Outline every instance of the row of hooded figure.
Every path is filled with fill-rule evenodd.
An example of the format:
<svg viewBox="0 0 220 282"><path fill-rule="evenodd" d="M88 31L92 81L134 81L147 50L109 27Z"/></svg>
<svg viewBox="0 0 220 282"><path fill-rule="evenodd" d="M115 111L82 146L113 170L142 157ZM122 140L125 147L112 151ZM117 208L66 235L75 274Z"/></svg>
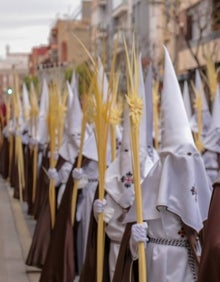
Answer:
<svg viewBox="0 0 220 282"><path fill-rule="evenodd" d="M122 126L116 127L116 158L111 161L111 146L108 140L106 154L105 191L104 198L99 199L99 156L97 146L97 140L93 126L86 125L80 168L78 163L81 140L81 124L83 115L77 91L77 80L73 76L71 84L67 83L68 93L67 111L65 121L63 141L57 151L50 151L45 121L48 98L47 84L44 80L40 104L39 125L37 138L33 138L28 130L21 133L13 132L11 123L3 129L4 141L1 150L1 173L4 178L8 178L13 189L15 198L22 197L19 193L18 169L16 165L16 157L9 162L10 147L14 140L13 135L20 134L23 145L25 176L25 188L22 196L28 205L28 214L34 216L36 223L31 245L26 261L27 266L34 266L41 269L40 282L71 282L78 278L80 282L98 281L98 271L102 272L101 281L127 282L132 281L142 281L138 267L139 257L139 243L144 244L146 260L146 281L152 282L177 281L185 282L196 281L219 281L216 252L212 253L216 248L217 236L212 228L218 226L217 219L208 217L211 195L214 187L218 187L218 167L215 167L217 172L212 179L208 176L202 156L195 144L186 108L170 57L165 47L165 56L163 86L161 93L160 112L161 126L160 147L157 151L154 147L152 87L152 70L150 66L145 83L140 63L139 66L139 95L143 101L143 111L140 124L139 149L139 164L143 222L137 224L137 206L133 157L131 139L131 126L128 106L124 106ZM217 90L208 132L204 138L207 150L218 155L218 128L216 122L217 107L220 106L219 94ZM103 213L105 240L104 238L103 270L97 269L97 239L98 217ZM37 165L38 169L36 191L33 192L33 162L35 145L38 149ZM55 199L55 222L51 216L50 187L51 179L54 183ZM72 212L72 202L75 186L77 199L74 216ZM51 166L50 161L52 152L56 161L56 166Z"/></svg>

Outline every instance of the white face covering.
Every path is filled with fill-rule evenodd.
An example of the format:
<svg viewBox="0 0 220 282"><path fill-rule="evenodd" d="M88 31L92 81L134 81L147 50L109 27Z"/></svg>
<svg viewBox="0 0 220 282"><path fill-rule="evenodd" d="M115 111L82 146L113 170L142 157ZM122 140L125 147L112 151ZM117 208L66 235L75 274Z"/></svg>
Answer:
<svg viewBox="0 0 220 282"><path fill-rule="evenodd" d="M81 140L81 133L79 132L74 132L76 133L71 133L73 134L68 135L68 142L73 144L73 146L79 148Z"/></svg>
<svg viewBox="0 0 220 282"><path fill-rule="evenodd" d="M220 128L217 128L208 133L206 137L203 140L203 144L205 148L211 151L215 152L220 153Z"/></svg>
<svg viewBox="0 0 220 282"><path fill-rule="evenodd" d="M75 162L75 158L77 157L79 149L80 143L81 134L80 133L76 133L71 135L70 134L66 135L66 136L62 145L59 150L59 154L67 161L73 164Z"/></svg>
<svg viewBox="0 0 220 282"><path fill-rule="evenodd" d="M164 208L180 217L184 223L191 227L198 232L200 231L203 226L203 222L207 219L209 205L211 194L211 188L202 159L195 147L191 145L177 147L173 153L168 152L164 152L160 155L161 161L156 164L142 184L143 217L145 221L160 217L159 212L162 212ZM132 207L126 219L126 222L135 220L135 207Z"/></svg>
<svg viewBox="0 0 220 282"><path fill-rule="evenodd" d="M209 204L211 193L211 186L201 156L193 145L178 146L173 153L168 153L164 152L161 156L162 167L159 190L156 206L159 210L161 206L165 206L170 211L180 216L183 222L191 227L196 231L200 231L203 226L203 222L207 217Z"/></svg>

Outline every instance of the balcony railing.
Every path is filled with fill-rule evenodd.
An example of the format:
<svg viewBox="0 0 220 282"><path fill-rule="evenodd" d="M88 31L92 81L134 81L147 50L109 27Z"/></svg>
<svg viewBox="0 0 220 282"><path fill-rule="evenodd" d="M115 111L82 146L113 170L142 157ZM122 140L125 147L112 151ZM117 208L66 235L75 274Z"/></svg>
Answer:
<svg viewBox="0 0 220 282"><path fill-rule="evenodd" d="M113 10L113 17L118 17L119 15L128 11L128 1L126 0L113 0L112 6Z"/></svg>
<svg viewBox="0 0 220 282"><path fill-rule="evenodd" d="M107 4L107 0L98 0L98 5L103 6Z"/></svg>

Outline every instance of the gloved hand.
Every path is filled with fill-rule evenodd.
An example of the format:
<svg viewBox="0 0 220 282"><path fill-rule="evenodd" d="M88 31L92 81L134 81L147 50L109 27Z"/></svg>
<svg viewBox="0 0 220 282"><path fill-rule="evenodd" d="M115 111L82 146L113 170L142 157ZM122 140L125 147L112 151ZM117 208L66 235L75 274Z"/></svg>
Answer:
<svg viewBox="0 0 220 282"><path fill-rule="evenodd" d="M96 199L94 202L93 206L93 210L95 217L99 215L97 214L103 213L106 207L107 203L106 199L100 200L102 199Z"/></svg>
<svg viewBox="0 0 220 282"><path fill-rule="evenodd" d="M61 184L58 190L57 201L57 206L59 209L62 199L66 186L65 184Z"/></svg>
<svg viewBox="0 0 220 282"><path fill-rule="evenodd" d="M8 129L7 126L5 126L2 131L2 132L4 136L4 137L8 139L10 134Z"/></svg>
<svg viewBox="0 0 220 282"><path fill-rule="evenodd" d="M37 139L32 137L29 139L30 146L31 145L37 145L38 143Z"/></svg>
<svg viewBox="0 0 220 282"><path fill-rule="evenodd" d="M22 133L20 129L17 129L15 133L16 136L22 136Z"/></svg>
<svg viewBox="0 0 220 282"><path fill-rule="evenodd" d="M29 136L26 134L25 134L21 136L22 139L22 143L26 145L29 144Z"/></svg>
<svg viewBox="0 0 220 282"><path fill-rule="evenodd" d="M114 209L111 207L107 207L107 203L106 199L100 200L101 199L97 199L94 201L93 208L93 212L96 219L97 221L98 216L100 213L104 213L104 220L107 225L113 216L114 214Z"/></svg>
<svg viewBox="0 0 220 282"><path fill-rule="evenodd" d="M69 177L71 169L72 169L72 164L68 162L65 162L60 169L59 172L58 172L61 183L66 183Z"/></svg>
<svg viewBox="0 0 220 282"><path fill-rule="evenodd" d="M78 189L81 189L85 188L88 183L88 178L86 177L81 178L78 182Z"/></svg>
<svg viewBox="0 0 220 282"><path fill-rule="evenodd" d="M49 179L53 179L56 187L57 186L60 184L60 180L59 175L56 169L54 168L49 168L48 171L48 175Z"/></svg>
<svg viewBox="0 0 220 282"><path fill-rule="evenodd" d="M131 187L130 187L126 189L121 195L118 201L119 205L123 208L127 208L131 206L133 204L135 197L134 189Z"/></svg>
<svg viewBox="0 0 220 282"><path fill-rule="evenodd" d="M59 155L58 151L56 149L53 153L53 159L56 160L58 159ZM51 156L51 152L49 150L48 154L48 158L52 157Z"/></svg>
<svg viewBox="0 0 220 282"><path fill-rule="evenodd" d="M131 231L130 242L129 240L130 248L133 259L137 259L138 257L138 244L139 242L143 242L146 243L148 239L147 238L147 233L148 225L146 222L142 222L144 223L134 224L132 226Z"/></svg>
<svg viewBox="0 0 220 282"><path fill-rule="evenodd" d="M83 169L81 168L77 169L79 168L74 168L72 174L73 179L75 180L79 180L83 178L84 172L83 174Z"/></svg>
<svg viewBox="0 0 220 282"><path fill-rule="evenodd" d="M85 203L85 199L83 195L81 194L80 193L77 200L76 213L76 221L79 222L81 221L83 214L84 209L85 207L84 208Z"/></svg>

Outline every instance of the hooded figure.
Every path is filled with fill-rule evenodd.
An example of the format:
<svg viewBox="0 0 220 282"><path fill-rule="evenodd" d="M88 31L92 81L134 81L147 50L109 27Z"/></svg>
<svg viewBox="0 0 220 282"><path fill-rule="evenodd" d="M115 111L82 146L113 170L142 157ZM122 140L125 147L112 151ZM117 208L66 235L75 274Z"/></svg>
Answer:
<svg viewBox="0 0 220 282"><path fill-rule="evenodd" d="M202 138L207 135L208 130L210 125L211 117L211 115L209 109L208 104L204 90L201 77L198 69L197 68L195 75L195 89L197 93L196 94L197 96L201 96L202 102ZM196 111L192 117L191 118L190 122L191 126L191 130L196 133L198 132L198 112L196 109Z"/></svg>
<svg viewBox="0 0 220 282"><path fill-rule="evenodd" d="M125 227L123 220L131 205L133 205L134 199L134 186L132 162L132 155L130 139L130 120L128 107L125 107L124 112L122 137L121 146L116 158L109 166L106 172L105 185L106 196L104 202L97 200L94 203L94 214L97 219L99 213L104 208L104 219L106 224L105 229L107 236L110 240L109 266L110 280L111 282L113 278L120 245ZM146 98L145 88L141 63L141 55L139 58L139 95L143 100L144 107L141 124L140 135L140 163L141 179L143 180L152 166L152 161L148 154L148 142L151 137L147 138L148 131L148 127L147 119L148 119L145 100ZM152 132L150 136L152 137Z"/></svg>
<svg viewBox="0 0 220 282"><path fill-rule="evenodd" d="M219 225L220 207L219 203L220 197L220 172L213 184L212 196L209 209L208 219L205 225L203 236L203 245L200 263L199 267L199 271L198 282L207 282L205 281L217 282L219 281L220 273L219 263L220 251L219 239L220 237L220 223Z"/></svg>
<svg viewBox="0 0 220 282"><path fill-rule="evenodd" d="M188 82L185 79L183 89L183 98L184 104L188 119L190 121L192 117L192 113L191 102L189 92Z"/></svg>
<svg viewBox="0 0 220 282"><path fill-rule="evenodd" d="M49 91L47 82L44 76L42 83L42 87L40 100L38 117L37 122L34 126L33 130L31 133L30 144L34 146L38 144L38 161L39 171L36 190L36 194L34 206L34 215L36 220L38 218L41 210L41 206L44 201L46 192L45 194L46 189L41 189L48 184L48 178L45 172L48 168L49 164L48 153L48 141L49 141L47 125L47 119L49 103Z"/></svg>
<svg viewBox="0 0 220 282"><path fill-rule="evenodd" d="M34 205L34 215L37 220L33 236L31 245L27 256L26 263L27 265L42 268L44 263L50 239L51 231L50 211L49 202L49 180L46 171L49 165L48 150L47 146L48 140L48 134L46 118L47 118L49 101L49 92L47 83L44 77L42 87L42 95L41 93L39 112L37 128L37 136L32 136L32 140L33 144L38 143L42 156L41 166L39 172L37 184L36 196Z"/></svg>
<svg viewBox="0 0 220 282"><path fill-rule="evenodd" d="M210 188L203 162L195 146L191 132L182 97L179 86L167 49L165 47L165 68L163 84L163 89L161 95L161 123L162 133L161 140L160 159L151 170L142 184L143 218L146 222L142 224L133 224L127 232L131 232L130 243L130 248L133 259L138 259L138 254L137 247L139 242L144 242L146 245L147 266L148 282L179 281L184 282L197 281L197 266L196 262L200 245L197 242L197 236L203 227L203 223L207 217L210 195ZM135 207L133 205L125 218L125 222L131 223L136 221ZM121 277L117 275L113 281L118 281ZM127 281L123 279L121 281Z"/></svg>
<svg viewBox="0 0 220 282"><path fill-rule="evenodd" d="M42 89L42 94L41 94L39 110L38 127L37 140L40 144L44 146L47 145L49 137L48 139L47 121L46 123L46 121L48 112L49 102L49 91L47 82L45 78L43 78Z"/></svg>
<svg viewBox="0 0 220 282"><path fill-rule="evenodd" d="M68 105L67 109L65 134L63 143L59 151L59 156L65 161L60 168L50 171L50 177L54 178L59 189L58 197L59 207L57 211L55 223L45 261L42 271L40 279L41 282L54 281L64 282L73 280L78 272L77 249L78 245L77 240L78 225L76 222L73 227L71 214L72 210L72 198L74 183L72 172L76 165L77 157L79 153L79 149L81 136L81 131L82 113L77 91L74 94L68 82L67 84L69 96L68 97ZM88 151L92 150L91 154L95 155L94 147L89 146ZM84 142L84 148L85 150L85 145L91 136L91 134ZM83 157L82 165L83 167L87 159ZM78 202L79 200L79 190L78 192ZM96 185L97 183L97 176L96 178ZM79 187L83 188L82 185Z"/></svg>
<svg viewBox="0 0 220 282"><path fill-rule="evenodd" d="M203 158L207 172L209 176L212 183L215 181L219 171L220 165L220 90L218 86L217 88L215 98L213 104L212 117L209 130L206 136L203 140L203 145L205 149L205 151L203 154Z"/></svg>

